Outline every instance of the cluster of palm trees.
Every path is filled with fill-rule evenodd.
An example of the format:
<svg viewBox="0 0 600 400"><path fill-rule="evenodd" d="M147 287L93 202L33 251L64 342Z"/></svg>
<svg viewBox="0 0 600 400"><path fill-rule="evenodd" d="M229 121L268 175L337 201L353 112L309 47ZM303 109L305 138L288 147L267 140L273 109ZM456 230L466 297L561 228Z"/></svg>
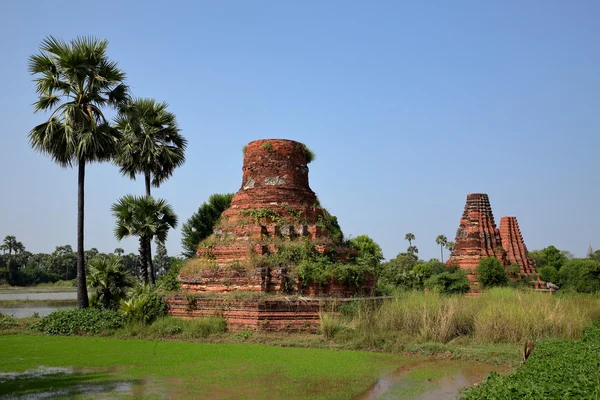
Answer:
<svg viewBox="0 0 600 400"><path fill-rule="evenodd" d="M443 262L443 251L444 247L451 252L454 246L454 242L449 241L445 235L438 235L436 238L436 244L440 245L441 258L441 262ZM415 234L411 233L407 233L405 236L405 240L409 241L409 246L407 250L407 253L415 257L418 253L418 248L412 245L412 241L416 240Z"/></svg>
<svg viewBox="0 0 600 400"><path fill-rule="evenodd" d="M139 236L141 266L146 281L154 282L150 245L153 238L160 242L166 240L168 229L177 227L177 218L172 209L164 200L151 197L151 185L157 187L172 175L174 170L185 162L186 139L180 134L175 115L167 110L168 104L150 99L133 99L125 82L125 73L106 54L108 42L91 37L80 37L67 42L50 36L43 40L37 53L29 58L29 71L34 77L38 99L34 104L34 111L50 111L50 119L30 130L29 137L30 145L63 167L78 167L77 267L78 307L88 307L84 250L84 189L86 165L93 162L111 161L119 166L121 173L134 180L139 173L145 177L146 196L125 196L112 206L112 210L117 220L115 235L119 240L127 236ZM112 122L104 115L108 108L116 109L118 115Z"/></svg>
<svg viewBox="0 0 600 400"><path fill-rule="evenodd" d="M5 255L8 251L9 256L13 254L21 253L25 251L25 247L22 242L16 240L16 237L11 235L7 235L0 246L0 251L1 249Z"/></svg>

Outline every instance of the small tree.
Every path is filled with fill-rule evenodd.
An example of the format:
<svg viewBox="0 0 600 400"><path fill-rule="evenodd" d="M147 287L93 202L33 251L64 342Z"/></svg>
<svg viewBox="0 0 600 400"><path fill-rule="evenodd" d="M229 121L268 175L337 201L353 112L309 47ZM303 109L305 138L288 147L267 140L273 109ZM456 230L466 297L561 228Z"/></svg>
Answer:
<svg viewBox="0 0 600 400"><path fill-rule="evenodd" d="M117 309L121 299L125 298L127 289L133 287L133 281L131 276L121 263L118 257L114 256L107 256L101 255L90 260L89 264L88 285L96 291L92 297L92 304L107 309Z"/></svg>
<svg viewBox="0 0 600 400"><path fill-rule="evenodd" d="M488 257L486 258L482 258L476 270L479 282L485 287L502 286L508 284L508 276L506 271L501 262L496 257Z"/></svg>
<svg viewBox="0 0 600 400"><path fill-rule="evenodd" d="M405 236L405 240L409 241L409 247L412 247L412 241L415 240L415 235L412 233L407 233Z"/></svg>
<svg viewBox="0 0 600 400"><path fill-rule="evenodd" d="M128 236L137 236L140 242L139 253L140 268L142 272L143 279L145 283L155 283L155 276L147 257L148 249L154 236L161 243L165 242L170 228L176 228L178 220L171 206L164 199L155 199L150 196L138 197L129 195L122 198L112 206L112 211L117 221L117 225L115 231L115 236L119 241Z"/></svg>
<svg viewBox="0 0 600 400"><path fill-rule="evenodd" d="M447 237L443 235L438 235L436 239L436 244L440 245L441 258L441 262L443 262L443 251L444 245L445 247L448 242Z"/></svg>
<svg viewBox="0 0 600 400"><path fill-rule="evenodd" d="M220 217L222 212L230 206L234 193L228 193L226 194L213 194L209 197L208 202L203 203L195 213L184 224L182 228L182 246L184 250L182 254L187 258L191 258L195 257L200 242L207 237L212 234L214 225Z"/></svg>

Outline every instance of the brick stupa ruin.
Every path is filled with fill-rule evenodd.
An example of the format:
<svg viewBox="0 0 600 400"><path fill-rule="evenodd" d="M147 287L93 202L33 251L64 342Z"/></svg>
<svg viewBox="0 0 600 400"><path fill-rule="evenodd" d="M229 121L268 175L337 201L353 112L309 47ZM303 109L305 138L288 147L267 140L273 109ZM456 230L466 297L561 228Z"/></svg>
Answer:
<svg viewBox="0 0 600 400"><path fill-rule="evenodd" d="M500 223L500 234L503 247L506 252L506 259L509 264L515 264L519 265L521 274L530 275L538 274L536 270L535 270L533 261L529 256L528 251L522 236L516 217L512 216L502 216Z"/></svg>
<svg viewBox="0 0 600 400"><path fill-rule="evenodd" d="M271 293L277 295L304 295L302 302L294 303L287 300L283 304L274 299L257 302L247 302L233 314L227 318L230 328L241 329L262 327L260 320L269 319L272 326L279 327L285 323L297 328L301 323L313 330L318 320L319 302L306 301L306 297L315 298L324 296L347 297L361 293L372 293L375 285L374 277L367 276L362 286L340 284L332 278L327 284L310 283L306 284L296 275L292 273L294 266L285 262L278 265L262 264L262 260L277 253L284 245L292 243L310 243L318 253L328 255L336 260L345 260L354 255L356 251L343 246L343 236L336 219L323 208L309 185L308 168L312 155L304 144L290 140L276 139L251 141L244 149L243 173L241 187L213 229L213 234L199 244L198 258L182 269L179 278L183 291L190 295L201 295L210 294L231 307L233 302L219 299L219 295L235 292ZM200 316L213 306L202 305L204 311L184 309L184 296L170 299L171 314L187 317Z"/></svg>
<svg viewBox="0 0 600 400"><path fill-rule="evenodd" d="M506 267L513 263L519 266L521 276L530 276L533 280L534 287L540 288L542 284L530 258L517 222L515 217L502 217L500 228L496 227L488 195L480 193L468 194L463 214L460 221L451 255L447 263L448 266L456 266L466 271L471 284L471 293L480 293L480 286L475 271L481 259L488 257L496 257Z"/></svg>

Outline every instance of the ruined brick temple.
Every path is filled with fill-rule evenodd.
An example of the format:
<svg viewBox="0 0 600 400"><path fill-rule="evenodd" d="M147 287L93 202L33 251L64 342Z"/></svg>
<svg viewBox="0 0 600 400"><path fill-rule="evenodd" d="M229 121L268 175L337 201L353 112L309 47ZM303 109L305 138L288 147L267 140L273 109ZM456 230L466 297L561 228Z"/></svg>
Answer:
<svg viewBox="0 0 600 400"><path fill-rule="evenodd" d="M516 217L501 217L500 229L496 227L489 199L487 194L475 193L468 194L463 214L460 221L451 255L447 263L448 266L457 266L466 271L471 284L471 291L477 293L481 290L474 271L483 257L495 257L501 261L504 266L515 264L519 266L521 276L529 276L533 278L535 287L541 287L541 282L530 258L517 222Z"/></svg>
<svg viewBox="0 0 600 400"><path fill-rule="evenodd" d="M318 298L335 296L341 298L374 291L375 281L371 275L361 286L345 285L332 279L326 284L306 283L292 273L293 267L288 261L275 265L261 262L291 244L311 243L318 253L328 255L337 260L346 260L354 254L353 250L343 246L343 236L336 219L321 206L317 197L309 186L308 167L312 154L304 144L290 140L270 139L251 142L245 147L241 187L232 200L230 207L224 211L211 236L201 242L198 249L198 259L193 260L181 270L179 279L185 294L168 298L171 314L186 317L200 316L213 313L215 309L226 309L225 315L231 329L300 329L317 327L320 302ZM260 301L242 301L226 300L227 294L240 292L261 293L288 296L285 301L273 297ZM195 310L186 303L186 296L200 295L195 301ZM206 294L214 296L210 299L201 297Z"/></svg>

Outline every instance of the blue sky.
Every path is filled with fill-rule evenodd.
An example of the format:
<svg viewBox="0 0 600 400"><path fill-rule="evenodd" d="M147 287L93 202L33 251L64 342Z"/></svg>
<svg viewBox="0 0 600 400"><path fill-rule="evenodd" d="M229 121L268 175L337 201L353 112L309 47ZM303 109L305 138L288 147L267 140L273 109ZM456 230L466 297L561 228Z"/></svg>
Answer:
<svg viewBox="0 0 600 400"><path fill-rule="evenodd" d="M310 183L324 206L337 216L346 235L368 234L381 245L387 259L406 249L405 232L415 233L422 258L440 257L434 238L440 233L453 240L468 192L488 192L497 223L502 215L516 215L530 251L552 244L583 257L589 244L599 248L600 204L599 166L600 92L600 3L595 1L326 1L119 2L5 2L2 7L0 80L1 88L0 166L4 172L0 205L0 237L13 233L32 252L51 252L56 245L76 244L76 170L63 169L29 148L26 133L48 115L32 113L35 91L26 61L48 34L67 40L83 34L109 39L108 53L126 72L133 95L168 102L189 142L186 164L153 195L168 199L183 223L211 193L234 192L241 186L242 148L249 141L264 138L287 138L305 142L318 156L310 166ZM88 166L86 181L86 247L108 252L117 247L136 252L136 240L116 241L113 237L114 220L109 210L113 201L126 194L143 194L143 180L131 181L119 175L117 168L107 163ZM171 255L181 252L179 229L170 234L167 247Z"/></svg>

